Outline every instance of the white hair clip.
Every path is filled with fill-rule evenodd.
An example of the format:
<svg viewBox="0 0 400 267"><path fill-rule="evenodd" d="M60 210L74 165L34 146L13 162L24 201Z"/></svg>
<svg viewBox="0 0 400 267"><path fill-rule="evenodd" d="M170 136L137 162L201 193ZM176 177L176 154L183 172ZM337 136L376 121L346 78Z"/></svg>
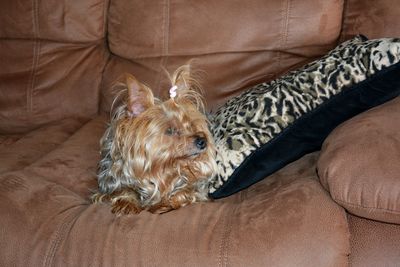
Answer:
<svg viewBox="0 0 400 267"><path fill-rule="evenodd" d="M177 93L177 90L178 88L175 84L174 86L170 88L169 92L170 94L170 98L174 99L176 97Z"/></svg>

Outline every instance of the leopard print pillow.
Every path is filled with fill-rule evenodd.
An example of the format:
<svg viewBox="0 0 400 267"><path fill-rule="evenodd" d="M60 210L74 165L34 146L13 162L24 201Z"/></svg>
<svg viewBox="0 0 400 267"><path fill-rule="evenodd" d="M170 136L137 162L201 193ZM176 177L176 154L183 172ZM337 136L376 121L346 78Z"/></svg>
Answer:
<svg viewBox="0 0 400 267"><path fill-rule="evenodd" d="M212 120L213 133L218 153L217 162L219 171L210 189L210 195L215 198L225 197L247 187L307 153L318 150L326 137L338 124L363 111L386 101L399 94L399 86L385 86L385 79L395 79L399 77L400 39L384 39L368 40L361 35L343 43L322 58L269 83L263 83L253 87L240 95L230 100L218 110ZM371 82L379 83L372 87Z"/></svg>

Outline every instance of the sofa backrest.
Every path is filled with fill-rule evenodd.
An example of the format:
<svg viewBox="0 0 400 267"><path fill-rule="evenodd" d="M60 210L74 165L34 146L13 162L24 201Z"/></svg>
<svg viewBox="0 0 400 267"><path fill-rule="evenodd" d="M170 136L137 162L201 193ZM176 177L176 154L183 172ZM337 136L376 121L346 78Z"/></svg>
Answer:
<svg viewBox="0 0 400 267"><path fill-rule="evenodd" d="M237 0L216 1L194 0L74 0L20 0L16 1L0 1L0 134L27 132L43 124L66 117L94 117L99 111L108 112L114 97L112 85L123 73L128 72L147 84L160 96L167 96L169 85L164 69L170 72L194 58L194 68L202 71L199 76L205 93L209 110L214 110L228 99L240 93L244 89L256 83L272 80L285 72L324 54L340 42L360 33L372 38L400 36L400 6L397 0Z"/></svg>
<svg viewBox="0 0 400 267"><path fill-rule="evenodd" d="M194 69L202 70L201 83L205 91L209 109L214 109L249 86L264 81L271 80L286 71L323 54L337 44L341 29L343 6L343 1L331 0L274 1L256 0L207 1L195 0L146 1L138 0L111 1L109 9L108 30L109 47L112 55L104 73L102 110L108 110L112 99L111 84L124 72L132 73L151 87L157 95L167 96L170 85L163 69L173 72L177 67L195 58Z"/></svg>
<svg viewBox="0 0 400 267"><path fill-rule="evenodd" d="M397 0L346 0L344 6L344 15L341 35L340 42L349 39L355 35L362 34L371 39L389 37L400 37L400 2Z"/></svg>
<svg viewBox="0 0 400 267"><path fill-rule="evenodd" d="M17 1L0 1L0 133L15 133L28 131L45 123L63 118L72 116L87 117L93 116L98 113L99 93L99 87L106 59L105 38L105 27L107 2L103 0L46 0L42 1L34 0L19 0Z"/></svg>

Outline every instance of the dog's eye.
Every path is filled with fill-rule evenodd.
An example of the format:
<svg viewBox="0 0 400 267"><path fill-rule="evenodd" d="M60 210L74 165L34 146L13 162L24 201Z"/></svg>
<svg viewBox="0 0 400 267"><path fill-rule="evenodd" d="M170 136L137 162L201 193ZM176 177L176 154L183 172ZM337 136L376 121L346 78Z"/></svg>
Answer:
<svg viewBox="0 0 400 267"><path fill-rule="evenodd" d="M167 135L171 136L175 134L176 130L173 128L171 127L167 129L165 133Z"/></svg>
<svg viewBox="0 0 400 267"><path fill-rule="evenodd" d="M165 132L166 135L171 136L178 136L182 133L177 129L172 127L169 127Z"/></svg>

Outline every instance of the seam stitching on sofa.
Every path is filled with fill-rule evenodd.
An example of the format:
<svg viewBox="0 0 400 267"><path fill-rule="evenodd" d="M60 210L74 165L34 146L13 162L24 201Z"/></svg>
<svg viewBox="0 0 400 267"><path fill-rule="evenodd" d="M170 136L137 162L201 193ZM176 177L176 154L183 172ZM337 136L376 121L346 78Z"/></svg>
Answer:
<svg viewBox="0 0 400 267"><path fill-rule="evenodd" d="M102 43L104 39L104 37L94 40L87 41L71 40L66 39L64 40L58 40L50 38L45 36L46 37L17 37L13 38L9 37L0 37L0 40L11 41L32 41L39 40L41 44L42 43L46 43L57 44L66 45L83 46L87 47L92 46L96 46Z"/></svg>
<svg viewBox="0 0 400 267"><path fill-rule="evenodd" d="M78 218L81 213L86 209L86 206L77 211L76 214L73 212L65 217L63 223L62 222L56 231L55 229L54 235L55 235L54 239L50 242L50 247L47 252L45 257L43 266L54 266L53 262L55 257L55 255L61 242L61 241L65 240L66 234L67 234L67 230L70 229ZM65 211L63 212L65 212L76 207L77 206L74 206Z"/></svg>
<svg viewBox="0 0 400 267"><path fill-rule="evenodd" d="M228 238L230 230L231 225L230 221L232 221L228 218L226 218L227 225L226 228L221 237L221 242L219 248L218 266L220 267L227 266L227 253L224 252L227 252Z"/></svg>
<svg viewBox="0 0 400 267"><path fill-rule="evenodd" d="M284 23L283 41L283 47L286 47L288 39L289 31L290 18L291 12L291 0L289 0L287 1L286 10L286 17Z"/></svg>
<svg viewBox="0 0 400 267"><path fill-rule="evenodd" d="M286 46L287 41L288 29L289 24L290 8L291 7L290 2L292 0L288 0L285 2L285 6L283 8L282 20L281 27L281 32L280 37L281 35L280 44L280 48L277 53L277 64L281 69L282 57L282 51L283 51L285 46Z"/></svg>
<svg viewBox="0 0 400 267"><path fill-rule="evenodd" d="M163 6L163 13L162 30L163 34L162 43L160 64L160 68L156 85L156 88L160 91L161 91L161 87L160 89L163 73L164 75L164 69L166 69L168 58L169 49L168 45L169 41L169 32L170 8L170 4L169 0L165 0Z"/></svg>
<svg viewBox="0 0 400 267"><path fill-rule="evenodd" d="M108 13L110 8L111 0L103 0L103 36L104 34L103 39L104 51L107 55L105 57L103 67L101 71L101 76L100 81L98 87L98 92L97 115L101 114L102 108L102 92L104 88L105 84L104 85L105 72L109 63L110 63L111 59L111 57L108 36Z"/></svg>
<svg viewBox="0 0 400 267"><path fill-rule="evenodd" d="M237 206L236 207L232 209L230 213L227 214L225 218L226 223L226 227L221 237L221 242L219 248L218 265L219 267L223 267L228 266L228 260L229 244L230 234L232 230L233 221L233 217L236 212Z"/></svg>
<svg viewBox="0 0 400 267"><path fill-rule="evenodd" d="M36 69L38 64L40 51L39 27L39 23L38 18L39 18L38 9L38 5L37 0L32 0L32 17L33 31L34 39L33 50L32 69L30 74L30 78L28 79L27 98L27 112L29 113L33 111L33 92L35 84Z"/></svg>
<svg viewBox="0 0 400 267"><path fill-rule="evenodd" d="M168 56L169 50L169 33L170 27L169 29L170 23L170 1L168 0L166 0L165 5L165 9L164 26L163 24L164 29L163 48L164 53L167 57Z"/></svg>

